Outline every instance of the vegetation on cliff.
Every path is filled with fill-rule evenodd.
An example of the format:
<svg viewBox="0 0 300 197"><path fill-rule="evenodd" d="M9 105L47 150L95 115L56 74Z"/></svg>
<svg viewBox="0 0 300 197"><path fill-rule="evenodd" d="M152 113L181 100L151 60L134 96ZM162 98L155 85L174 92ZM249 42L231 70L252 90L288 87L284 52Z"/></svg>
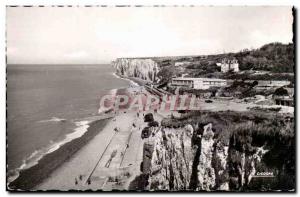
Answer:
<svg viewBox="0 0 300 197"><path fill-rule="evenodd" d="M292 43L288 44L276 43L271 43L265 45L258 49L254 50L250 50L246 49L233 55L237 58L240 64L240 70L263 70L270 71L276 73L283 73L294 72L295 63L294 60L294 46Z"/></svg>
<svg viewBox="0 0 300 197"><path fill-rule="evenodd" d="M248 79L255 80L287 80L294 81L294 74L290 74L295 72L294 51L294 44L271 43L263 46L257 49L244 49L239 52L202 56L204 55L194 56L154 57L144 58L120 58L115 61L114 64L118 74L129 77L137 77L146 80L157 82L161 84L169 82L172 77L176 76L187 75L193 77L223 78L226 79L240 79L244 80ZM235 58L238 60L240 73L235 73L231 72L225 73L220 72L221 68L216 64L222 62L223 58ZM265 72L257 75L252 73L255 71L263 71ZM176 63L183 63L180 65L176 67Z"/></svg>
<svg viewBox="0 0 300 197"><path fill-rule="evenodd" d="M154 133L152 139L157 142L152 147L153 150L159 150L154 158L148 155L152 164L148 166L148 170L144 172L143 177L147 177L146 185L146 189L150 185L152 189L189 190L220 190L253 191L268 191L281 190L286 191L295 189L295 145L294 122L293 117L264 112L215 112L196 111L185 114L182 114L180 118L173 118L164 119L161 124L162 128L159 133ZM182 169L189 172L188 176L177 174L177 171L182 171L180 166L184 166L179 159L173 161L172 158L179 158L177 154L183 154L182 158L190 158L183 162L190 162L189 168ZM191 138L181 136L189 136L184 133L187 125L191 125L193 131ZM275 177L256 177L261 173L270 172ZM156 172L158 169L167 175L162 175ZM164 151L168 156L156 156L162 154ZM154 137L162 135L166 137ZM184 177L189 177L186 181ZM158 180L163 186L158 184ZM159 174L160 178L156 177Z"/></svg>
<svg viewBox="0 0 300 197"><path fill-rule="evenodd" d="M294 73L295 66L294 57L294 44L271 43L263 46L257 49L244 49L239 52L204 56L190 56L178 58L174 57L157 62L163 68L159 74L164 76L164 80L170 79L170 76L175 75L179 76L183 74L187 74L194 77L205 77L212 78L212 77L228 79L237 79L268 80L288 80L293 81L294 76L286 73ZM239 67L240 71L267 71L268 73L257 75L253 75L249 73L221 73L220 68L215 64L222 61L223 58L233 58L233 57L237 59L239 63ZM174 66L174 62L190 62L185 65L180 66L180 68Z"/></svg>

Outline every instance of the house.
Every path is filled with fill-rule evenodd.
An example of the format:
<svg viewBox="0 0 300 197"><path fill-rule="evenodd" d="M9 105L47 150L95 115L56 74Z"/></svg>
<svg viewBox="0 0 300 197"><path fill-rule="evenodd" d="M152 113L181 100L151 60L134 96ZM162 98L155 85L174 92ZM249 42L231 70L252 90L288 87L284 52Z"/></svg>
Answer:
<svg viewBox="0 0 300 197"><path fill-rule="evenodd" d="M238 60L235 58L223 58L221 62L222 63L217 63L217 66L221 67L221 72L225 73L230 71L235 72L239 72L239 67Z"/></svg>
<svg viewBox="0 0 300 197"><path fill-rule="evenodd" d="M173 78L171 82L172 87L173 86L186 87L196 89L208 89L212 87L222 87L227 86L227 81L222 79L210 78L185 78L181 77L179 78Z"/></svg>

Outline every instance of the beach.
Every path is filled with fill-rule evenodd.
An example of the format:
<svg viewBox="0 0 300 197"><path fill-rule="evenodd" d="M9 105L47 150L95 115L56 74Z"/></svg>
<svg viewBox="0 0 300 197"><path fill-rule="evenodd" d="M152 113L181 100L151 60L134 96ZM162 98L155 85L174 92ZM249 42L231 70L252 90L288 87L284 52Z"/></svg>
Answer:
<svg viewBox="0 0 300 197"><path fill-rule="evenodd" d="M30 155L37 153L41 155L30 164L24 163L24 168L19 168L11 181L8 175L8 188L12 190L25 191L29 191L58 190L62 191L75 190L97 190L110 191L115 189L120 190L128 190L132 181L141 174L141 164L143 160L143 140L141 137L142 129L149 125L144 121L144 115L151 112L154 116L154 120L160 122L163 117L161 114L151 111L126 110L127 105L122 109L118 111L106 111L99 108L99 101L102 95L108 94L113 96L120 95L127 95L131 99L140 94L145 103L148 93L143 86L149 82L136 78L120 76L113 74L113 78L109 75L105 75L106 79L101 79L98 83L102 85L98 89L96 81L93 85L91 91L85 87L91 87L87 79L92 74L99 71L97 67L74 66L73 67L67 66L63 68L45 66L44 68L36 67L32 67L32 72L38 72L42 82L44 74L52 71L55 76L58 72L60 81L66 80L65 75L60 74L60 72L69 73L72 67L76 72L76 76L81 77L81 82L77 80L78 86L68 83L67 86L62 86L54 85L58 89L55 93L51 91L51 98L59 99L64 98L65 103L63 107L56 107L54 102L51 110L41 108L40 112L52 112L48 114L42 114L45 118L38 114L30 120L22 121L28 125L39 125L35 128L28 127L29 132L33 130L38 134L35 135L27 133L23 135L28 139L28 146L36 138L40 138L39 131L45 132L45 136L47 136L56 131L60 137L57 141L47 138L44 141L50 140L51 145L46 147L44 152L37 149ZM48 82L38 88L39 92L47 88ZM111 84L106 87L122 86L119 88L108 88L104 87L106 83L100 83L103 81ZM78 94L79 86L86 93L82 95ZM63 132L53 130L52 126L60 128ZM77 78L73 74L68 80L73 81ZM50 101L46 100L41 106L47 106ZM15 117L10 113L12 121L9 126L13 124ZM65 94L66 90L73 93L66 97ZM32 98L32 105L34 105L38 98ZM59 111L62 116L51 116ZM94 75L95 81L103 76ZM89 72L85 78L80 75ZM27 87L33 87L31 80ZM28 96L32 96L30 92L24 91ZM46 131L40 125L49 127ZM17 71L23 69L23 67L16 67ZM54 83L49 76L49 83ZM123 86L124 82L128 83L126 87ZM78 109L72 106L80 106ZM28 83L26 78L24 84ZM11 148L8 150L12 151L15 149ZM109 73L109 69L104 72ZM17 132L19 130L15 129L13 131ZM49 87L53 91L53 87ZM95 112L97 108L98 113ZM15 139L11 137L10 140ZM11 145L8 147L15 147Z"/></svg>
<svg viewBox="0 0 300 197"><path fill-rule="evenodd" d="M111 74L112 68L108 65L102 67L81 65L71 66L28 66L28 72L24 73L24 66L17 66L10 67L9 73L10 75L9 88L15 90L9 92L10 104L9 119L8 123L9 135L8 147L9 149L7 183L9 189L30 190L34 189L38 185L42 183L54 172L66 163L71 159L96 136L100 133L105 126L116 115L103 112L99 113L99 101L102 96L106 94L114 95L126 93L128 86L133 87L139 86L132 81L122 79ZM35 87L27 76L34 74L37 76L34 78L42 83L35 83L37 88L33 89L38 92L35 95L30 88ZM23 77L20 84L14 77L15 73L22 73ZM40 96L49 88L49 93L41 101ZM17 103L13 99L17 97L21 92L24 99L19 99ZM27 99L25 99L30 97L32 108L28 108ZM66 81L62 85L58 85L58 81ZM36 111L30 109L38 109L38 113L32 113ZM13 106L18 106L18 108L12 110ZM72 84L75 80L77 85ZM52 83L53 87L47 85ZM50 78L48 72L52 74ZM60 103L55 101L60 99ZM78 94L81 90L82 94Z"/></svg>
<svg viewBox="0 0 300 197"><path fill-rule="evenodd" d="M92 122L101 118L98 112L100 98L108 94L114 95L117 89L129 87L130 83L125 80L117 78L111 74L114 70L111 65L12 65L8 65L7 70L8 74L7 85L7 181L10 182L16 178L20 171L31 167L37 163L41 158L74 139L82 136Z"/></svg>
<svg viewBox="0 0 300 197"><path fill-rule="evenodd" d="M140 165L142 161L143 151L143 141L141 137L141 130L148 124L143 121L143 112L129 111L121 110L115 114L113 111L114 117L109 120L101 130L88 144L84 146L66 162L64 163L40 184L34 187L34 190L79 190L110 190L114 189L123 190L127 189L131 181L140 174ZM135 89L139 89L139 87L134 88L130 88L129 94ZM155 119L162 119L158 117Z"/></svg>
<svg viewBox="0 0 300 197"><path fill-rule="evenodd" d="M144 122L143 116L146 112L137 112L135 109L130 111L123 109L119 111L103 111L98 115L93 117L94 120L89 123L87 131L81 136L63 145L56 150L46 155L35 165L27 169L20 171L19 177L8 185L11 189L16 188L22 190L60 190L64 191L69 190L105 190L120 189L118 190L128 189L130 183L134 178L140 174L140 167L143 155L143 141L141 138L141 131L148 124ZM146 92L144 88L133 82L132 81L130 87L117 89L113 91L115 95L124 95L133 96L138 93L146 97ZM155 119L161 119L160 117Z"/></svg>
<svg viewBox="0 0 300 197"><path fill-rule="evenodd" d="M17 179L10 183L8 187L24 190L31 190L35 186L45 179L63 163L69 160L72 156L92 139L99 131L100 133L102 127L108 122L109 118L105 119L92 122L87 132L82 136L71 141L63 145L58 149L44 156L43 158L39 160L37 164L27 169L21 171Z"/></svg>

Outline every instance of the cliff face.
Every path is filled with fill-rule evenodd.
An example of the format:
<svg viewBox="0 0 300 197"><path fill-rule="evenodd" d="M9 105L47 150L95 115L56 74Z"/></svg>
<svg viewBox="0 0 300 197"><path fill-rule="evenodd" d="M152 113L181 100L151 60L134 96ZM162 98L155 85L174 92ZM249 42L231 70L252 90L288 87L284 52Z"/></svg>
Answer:
<svg viewBox="0 0 300 197"><path fill-rule="evenodd" d="M204 130L202 136L200 135L197 136L201 138L201 146L200 150L199 163L197 167L198 184L197 185L196 189L199 190L204 190L208 191L213 189L216 185L216 172L212 165L214 149L214 142L213 138L214 134L212 130L212 124L208 124L203 127ZM220 161L223 162L225 161Z"/></svg>
<svg viewBox="0 0 300 197"><path fill-rule="evenodd" d="M136 77L145 80L152 81L156 81L158 80L157 75L159 68L158 64L152 59L140 58L142 59L134 58L118 58L117 60L113 62L113 66L115 67L117 74L128 77Z"/></svg>
<svg viewBox="0 0 300 197"><path fill-rule="evenodd" d="M221 190L225 191L232 190L240 190L244 187L249 184L253 176L256 172L256 165L267 151L262 148L255 149L252 154L246 153L245 150L240 151L235 148L235 142L231 140L229 143L225 144L221 141L217 141L213 129L213 125L210 123L198 128L189 124L183 128L162 128L155 132L153 132L151 137L145 142L144 151L144 156L142 168L143 174L148 174L148 183L145 189L150 190L173 190L177 191L184 190L209 191Z"/></svg>
<svg viewBox="0 0 300 197"><path fill-rule="evenodd" d="M184 128L175 130L166 128L160 130L147 140L144 147L144 153L151 153L152 157L145 156L143 162L143 172L149 175L149 184L147 189L154 190L180 190L189 188L192 171L193 164L193 160L195 156L196 150L192 145L191 141L193 134L193 129L190 125Z"/></svg>

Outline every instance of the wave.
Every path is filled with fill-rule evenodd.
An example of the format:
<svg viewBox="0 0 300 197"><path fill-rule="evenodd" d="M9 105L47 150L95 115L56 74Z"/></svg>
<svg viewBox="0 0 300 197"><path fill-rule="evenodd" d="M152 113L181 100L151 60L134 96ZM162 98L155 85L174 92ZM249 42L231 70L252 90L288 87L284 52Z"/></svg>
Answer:
<svg viewBox="0 0 300 197"><path fill-rule="evenodd" d="M53 152L58 149L64 144L73 140L74 139L81 137L87 130L89 126L90 121L78 121L80 122L75 122L75 125L78 127L73 130L75 131L66 135L65 139L52 145L46 153L47 154Z"/></svg>
<svg viewBox="0 0 300 197"><path fill-rule="evenodd" d="M120 79L122 79L119 75L114 72L113 71L112 75L117 78Z"/></svg>
<svg viewBox="0 0 300 197"><path fill-rule="evenodd" d="M52 119L42 120L37 122L43 123L46 122L65 122L66 120L66 119L54 117L50 118Z"/></svg>
<svg viewBox="0 0 300 197"><path fill-rule="evenodd" d="M119 79L121 79L126 80L130 82L130 86L135 86L133 87L137 86L135 87L139 86L140 86L140 85L132 80L128 79L129 78L122 77L117 74L115 73L116 72L112 73L112 75Z"/></svg>
<svg viewBox="0 0 300 197"><path fill-rule="evenodd" d="M73 140L82 136L88 131L89 125L92 121L85 120L84 121L80 121L74 122L76 126L76 127L73 132L66 135L63 140L56 142L50 141L50 146L43 148L39 150L36 150L30 155L25 159L23 161L20 167L16 169L9 172L8 181L9 183L18 178L19 174L20 171L26 169L30 168L38 164L39 160L43 158L44 156L57 150L63 145Z"/></svg>

